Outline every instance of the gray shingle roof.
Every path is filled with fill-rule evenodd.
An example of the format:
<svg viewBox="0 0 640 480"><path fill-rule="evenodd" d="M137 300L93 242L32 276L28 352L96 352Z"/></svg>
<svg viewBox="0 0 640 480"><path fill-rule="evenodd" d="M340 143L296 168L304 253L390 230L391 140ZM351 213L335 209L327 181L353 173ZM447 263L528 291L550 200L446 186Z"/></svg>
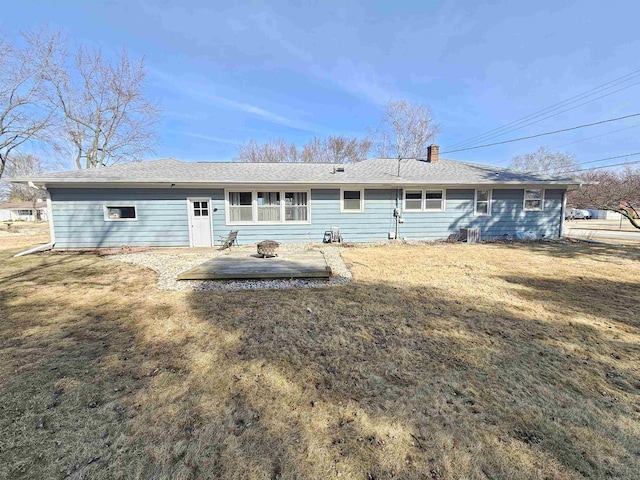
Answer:
<svg viewBox="0 0 640 480"><path fill-rule="evenodd" d="M398 175L398 160L378 158L352 164L341 165L327 164L279 163L201 162L184 162L173 159L165 159L143 162L136 162L102 168L45 174L27 178L16 178L11 181L32 181L37 184L101 183L152 184L164 183L187 184L295 184L324 185L328 184L345 185L381 185L404 184L463 185L520 183L525 184L580 184L580 180L568 177L557 177L516 171L504 168L443 159L435 163L414 159L400 160L400 175ZM343 167L345 172L333 172L337 167Z"/></svg>

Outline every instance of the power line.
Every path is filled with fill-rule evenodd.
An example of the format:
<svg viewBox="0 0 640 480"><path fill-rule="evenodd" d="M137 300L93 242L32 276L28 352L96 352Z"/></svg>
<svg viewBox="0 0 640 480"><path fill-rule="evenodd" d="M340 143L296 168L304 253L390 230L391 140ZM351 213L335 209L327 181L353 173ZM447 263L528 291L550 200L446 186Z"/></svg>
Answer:
<svg viewBox="0 0 640 480"><path fill-rule="evenodd" d="M576 141L564 144L554 147L552 148L561 148L566 146L584 142L590 140L598 138L629 129L639 127L640 125L640 124L637 124L630 126L604 133L603 134L590 137Z"/></svg>
<svg viewBox="0 0 640 480"><path fill-rule="evenodd" d="M608 93L587 101L571 107L543 117L521 125L515 127L496 134L485 137L483 141L489 140L521 129L527 126L535 124L547 119L554 117L561 114L578 108L594 101L614 94L626 89L634 86L640 84L640 82L637 82L626 87Z"/></svg>
<svg viewBox="0 0 640 480"><path fill-rule="evenodd" d="M640 151L635 153L630 153L630 154L614 156L586 162L581 162L577 165L579 166L595 163L603 161L621 158L624 158L633 156L640 155Z"/></svg>
<svg viewBox="0 0 640 480"><path fill-rule="evenodd" d="M594 170L613 167L620 166L636 164L640 164L640 160L635 160L637 161L626 162L615 164L596 167L585 168L583 169L574 170L563 172L564 173L573 173L590 170Z"/></svg>
<svg viewBox="0 0 640 480"><path fill-rule="evenodd" d="M640 70L636 70L628 74L598 86L545 108L515 120L502 126L491 130L484 133L453 144L452 147L461 146L482 139L492 135L497 137L497 132L544 115L551 112L559 109L576 102L597 94L621 84L625 83L639 76L640 76ZM608 93L605 96L615 93L626 88L630 88L633 84L616 91ZM603 97L599 97L584 103L588 103L599 99ZM556 115L564 112L557 112ZM583 105L582 104L572 108Z"/></svg>
<svg viewBox="0 0 640 480"><path fill-rule="evenodd" d="M523 140L535 138L578 129L597 125L621 120L633 117L640 116L640 113L636 113L630 115L609 119L587 124L584 124L572 127L534 135L487 144L469 147L441 152L441 154L453 153L457 152L489 147L502 144L511 143Z"/></svg>
<svg viewBox="0 0 640 480"><path fill-rule="evenodd" d="M581 162L576 165L579 167L589 164L610 160L635 156L640 155L640 152L633 153L615 156L598 159L585 162ZM570 166L568 169L562 170L555 174L562 174L574 171ZM545 170L539 170L535 171L526 172L535 174L540 173L545 173Z"/></svg>
<svg viewBox="0 0 640 480"><path fill-rule="evenodd" d="M526 121L545 114L562 107L575 102L596 94L633 79L640 75L640 70L635 71L589 90L552 105L541 110L515 120L507 124L471 138L456 143L454 146L469 143L475 141L516 124Z"/></svg>

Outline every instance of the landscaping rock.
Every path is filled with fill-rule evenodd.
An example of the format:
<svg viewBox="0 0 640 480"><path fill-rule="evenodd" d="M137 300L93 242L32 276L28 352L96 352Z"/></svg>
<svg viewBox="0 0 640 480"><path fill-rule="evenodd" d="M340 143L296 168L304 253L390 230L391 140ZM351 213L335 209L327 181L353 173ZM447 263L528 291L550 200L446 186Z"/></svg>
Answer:
<svg viewBox="0 0 640 480"><path fill-rule="evenodd" d="M206 261L226 253L226 250L205 252L149 250L141 252L123 253L108 256L107 258L151 269L159 274L157 283L159 290L204 291L223 290L221 291L273 289L308 288L318 288L348 284L352 278L351 273L343 261L341 254L342 247L330 245L316 246L309 244L283 244L280 248L281 253L303 251L316 248L323 254L328 265L332 271L332 275L329 280L321 279L282 279L260 280L209 280L205 281L195 280L177 280L178 274L190 269ZM243 247L249 252L253 253L253 247Z"/></svg>

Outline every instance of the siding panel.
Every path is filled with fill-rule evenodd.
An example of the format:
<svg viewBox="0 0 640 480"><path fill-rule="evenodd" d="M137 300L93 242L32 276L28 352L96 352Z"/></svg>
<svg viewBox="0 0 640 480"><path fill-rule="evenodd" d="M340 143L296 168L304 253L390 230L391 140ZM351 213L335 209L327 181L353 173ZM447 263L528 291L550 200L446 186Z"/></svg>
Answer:
<svg viewBox="0 0 640 480"><path fill-rule="evenodd" d="M340 189L312 189L310 206L311 224L237 225L226 224L224 190L217 189L51 189L52 203L57 248L92 247L117 247L125 244L139 246L189 246L189 234L187 197L211 198L211 214L215 239L226 235L231 229L239 229L239 242L245 245L268 239L286 242L321 242L325 231L334 225L339 227L346 242L383 241L395 228L394 214L396 189L365 189L365 207L362 213L340 213ZM557 237L560 230L563 189L548 189L545 193L545 208L543 212L524 212L523 207L523 189L493 189L492 216L473 216L474 189L447 189L445 212L404 212L404 222L399 225L399 238L432 240L445 238L465 227L480 227L483 238L500 238L520 232L531 231L547 237ZM137 206L138 222L104 222L103 205L132 204Z"/></svg>
<svg viewBox="0 0 640 480"><path fill-rule="evenodd" d="M532 231L548 238L558 238L560 227L563 190L549 189L545 191L545 199L544 212L524 212L523 207L523 189L494 189L492 197L492 210L490 216L474 216L474 189L447 189L446 208L445 212L408 212L404 214L405 223L400 225L400 237L411 239L434 239L445 238L452 234L459 232L460 228L480 228L483 238L503 238L509 235L513 236L518 232Z"/></svg>
<svg viewBox="0 0 640 480"><path fill-rule="evenodd" d="M393 227L393 209L395 205L395 190L365 189L365 211L360 213L340 213L340 189L312 189L310 206L311 224L243 225L226 225L226 230L239 229L238 239L241 244L249 244L268 239L284 242L321 242L325 231L329 230L332 225L338 226L345 241L354 242L363 242L384 240L388 239L388 230ZM218 217L214 217L214 223L221 220L223 224L225 220L224 209L224 198L216 205L218 209Z"/></svg>
<svg viewBox="0 0 640 480"><path fill-rule="evenodd" d="M118 247L123 245L144 246L189 246L187 197L223 198L223 190L159 189L80 189L51 189L52 206L57 248L106 247ZM123 222L104 222L104 205L132 204L137 207L138 220ZM214 235L223 234L214 230Z"/></svg>

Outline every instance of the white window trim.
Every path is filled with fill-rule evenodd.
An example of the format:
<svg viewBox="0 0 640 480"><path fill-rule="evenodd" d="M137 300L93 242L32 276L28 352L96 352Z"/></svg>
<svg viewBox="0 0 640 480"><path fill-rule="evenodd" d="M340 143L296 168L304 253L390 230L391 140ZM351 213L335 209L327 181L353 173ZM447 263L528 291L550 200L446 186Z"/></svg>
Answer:
<svg viewBox="0 0 640 480"><path fill-rule="evenodd" d="M249 188L225 189L225 219L226 225L232 226L253 225L300 225L311 224L311 190L295 188L287 189L275 189L266 187L257 189ZM258 221L258 209L257 198L258 192L278 192L280 195L280 216L281 220L276 222L271 221L267 222L262 221ZM234 222L230 221L230 209L229 194L234 192L250 192L252 195L252 221ZM285 215L286 208L285 200L285 193L307 193L307 221L285 221Z"/></svg>
<svg viewBox="0 0 640 480"><path fill-rule="evenodd" d="M444 212L446 209L446 193L447 193L446 189L436 188L428 188L424 189L423 196L423 210L426 212ZM427 203L426 194L429 191L433 192L435 191L439 191L442 193L442 197L441 208L437 209L427 209L426 207Z"/></svg>
<svg viewBox="0 0 640 480"><path fill-rule="evenodd" d="M526 188L524 189L523 190L523 210L529 212L540 212L544 211L545 197L545 189L543 188ZM526 208L526 191L528 190L540 190L541 192L541 208Z"/></svg>
<svg viewBox="0 0 640 480"><path fill-rule="evenodd" d="M210 246L213 247L214 245L214 238L213 218L212 199L209 197L187 197L186 201L187 205L189 238L190 248L194 248L193 238L193 234L191 226L193 219L193 202L197 201L200 202L208 202L209 219L211 236L211 242Z"/></svg>
<svg viewBox="0 0 640 480"><path fill-rule="evenodd" d="M424 212L434 213L437 212L446 212L446 207L447 189L443 188L408 188L403 188L403 212L411 213ZM426 191L433 192L438 191L442 193L442 197L441 208L437 209L426 209ZM421 209L407 209L406 204L406 196L408 190L413 191L421 191Z"/></svg>
<svg viewBox="0 0 640 480"><path fill-rule="evenodd" d="M420 212L424 211L425 201L425 190L417 188L403 188L403 212ZM407 194L408 189L413 192L421 191L421 205L419 209L410 209L406 208Z"/></svg>
<svg viewBox="0 0 640 480"><path fill-rule="evenodd" d="M474 216L491 216L492 212L492 205L493 189L489 188L476 188L474 191ZM478 191L482 190L488 190L489 194L487 202L488 204L487 213L477 213L477 203L478 202L477 197Z"/></svg>
<svg viewBox="0 0 640 480"><path fill-rule="evenodd" d="M340 213L364 213L365 193L365 188L340 188ZM360 210L353 210L351 209L345 210L344 205L344 191L360 191Z"/></svg>
<svg viewBox="0 0 640 480"><path fill-rule="evenodd" d="M131 204L106 204L108 205L103 205L103 209L104 221L109 222L134 222L138 221L138 214L137 205ZM135 218L113 219L108 216L108 208L134 208L135 214Z"/></svg>

